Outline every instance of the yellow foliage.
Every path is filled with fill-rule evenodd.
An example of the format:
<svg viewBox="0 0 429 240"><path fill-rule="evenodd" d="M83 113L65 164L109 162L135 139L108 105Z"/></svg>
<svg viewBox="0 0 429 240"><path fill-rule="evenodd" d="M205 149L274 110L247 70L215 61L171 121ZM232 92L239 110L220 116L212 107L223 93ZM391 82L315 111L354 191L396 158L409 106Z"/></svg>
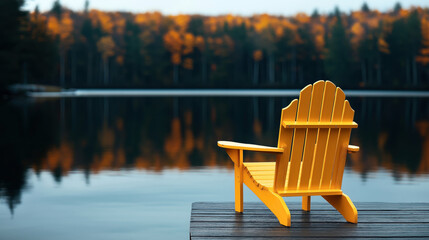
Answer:
<svg viewBox="0 0 429 240"><path fill-rule="evenodd" d="M114 55L114 52L115 44L111 36L105 36L101 38L100 39L97 43L97 47L98 51L102 54L102 58L105 60L109 57Z"/></svg>

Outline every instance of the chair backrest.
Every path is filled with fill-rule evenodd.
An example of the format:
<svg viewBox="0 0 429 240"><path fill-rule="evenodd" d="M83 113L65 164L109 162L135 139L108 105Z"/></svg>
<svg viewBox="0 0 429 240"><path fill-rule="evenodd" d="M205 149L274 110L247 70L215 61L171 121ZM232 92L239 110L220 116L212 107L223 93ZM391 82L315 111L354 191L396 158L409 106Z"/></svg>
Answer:
<svg viewBox="0 0 429 240"><path fill-rule="evenodd" d="M356 128L357 124L353 122L354 112L349 103L345 98L345 94L340 88L335 86L332 82L320 80L312 85L307 86L301 90L299 98L292 101L288 107L282 109L281 119L278 142L278 147L284 148L284 152L277 160L274 187L276 191L301 190L326 190L328 189L337 190L341 189L342 179L350 136L351 128Z"/></svg>

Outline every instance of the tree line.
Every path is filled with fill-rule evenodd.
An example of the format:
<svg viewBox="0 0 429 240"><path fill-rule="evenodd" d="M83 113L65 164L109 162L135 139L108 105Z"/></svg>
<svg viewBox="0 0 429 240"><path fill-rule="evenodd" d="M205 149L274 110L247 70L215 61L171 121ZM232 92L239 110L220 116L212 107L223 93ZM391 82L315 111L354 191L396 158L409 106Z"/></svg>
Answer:
<svg viewBox="0 0 429 240"><path fill-rule="evenodd" d="M267 87L299 87L320 79L329 79L343 87L354 88L429 88L429 9L418 7L403 9L398 2L391 11L381 12L372 9L365 3L359 11L344 13L337 8L330 14L319 14L316 9L311 15L300 13L289 17L264 14L249 16L228 15L214 16L192 15L164 15L159 12L134 13L126 12L107 12L91 9L87 0L82 11L72 11L66 8L57 0L50 11L42 13L37 8L31 13L20 10L24 0L4 0L0 9L0 29L0 72L3 86L12 83L34 83L72 87Z"/></svg>

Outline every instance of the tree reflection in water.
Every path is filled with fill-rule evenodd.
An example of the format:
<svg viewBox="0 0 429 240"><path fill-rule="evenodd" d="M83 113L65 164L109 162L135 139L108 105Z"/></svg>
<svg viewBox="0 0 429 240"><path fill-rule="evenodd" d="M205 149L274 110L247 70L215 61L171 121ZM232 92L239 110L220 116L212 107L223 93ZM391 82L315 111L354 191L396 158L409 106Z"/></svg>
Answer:
<svg viewBox="0 0 429 240"><path fill-rule="evenodd" d="M196 167L217 167L232 168L232 164L221 150L217 148L216 141L220 139L240 141L275 146L277 139L280 109L288 104L292 99L286 98L72 98L51 100L17 100L0 106L1 126L0 148L2 155L0 159L0 197L5 199L12 213L16 204L20 203L21 193L29 186L26 179L28 171L34 171L37 175L42 171L49 171L58 183L72 170L78 170L84 172L88 182L91 175L104 170L141 169L156 171L172 168L184 170ZM416 176L429 173L429 99L421 98L380 99L374 98L351 98L351 105L356 111L356 121L359 125L358 129L352 132L352 144L361 146L361 150L358 154L350 155L347 164L348 168L361 174L363 180L372 172L385 169L391 172L394 179L400 181L404 175ZM257 153L245 155L248 161L273 161L268 155Z"/></svg>

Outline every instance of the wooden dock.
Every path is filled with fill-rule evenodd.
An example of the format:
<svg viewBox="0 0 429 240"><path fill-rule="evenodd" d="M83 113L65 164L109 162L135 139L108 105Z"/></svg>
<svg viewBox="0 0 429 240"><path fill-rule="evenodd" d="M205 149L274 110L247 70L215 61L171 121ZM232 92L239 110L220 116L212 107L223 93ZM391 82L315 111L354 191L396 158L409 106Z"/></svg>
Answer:
<svg viewBox="0 0 429 240"><path fill-rule="evenodd" d="M300 202L288 203L292 218L292 226L289 228L281 226L274 215L261 203L244 203L244 213L235 213L233 203L196 202L192 204L190 228L190 238L195 240L222 239L293 239L297 238L302 239L348 239L373 239L377 238L398 239L429 239L429 203L355 203L359 216L358 224L347 223L341 215L327 203L312 203L311 212L302 211Z"/></svg>

